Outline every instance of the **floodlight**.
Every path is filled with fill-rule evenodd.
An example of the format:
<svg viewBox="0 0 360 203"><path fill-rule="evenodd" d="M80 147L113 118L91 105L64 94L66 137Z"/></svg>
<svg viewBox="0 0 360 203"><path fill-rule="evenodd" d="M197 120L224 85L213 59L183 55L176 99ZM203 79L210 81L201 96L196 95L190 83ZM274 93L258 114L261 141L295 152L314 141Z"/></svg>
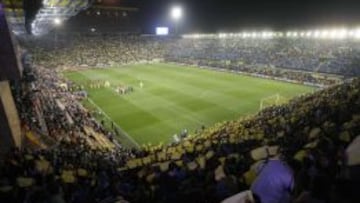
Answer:
<svg viewBox="0 0 360 203"><path fill-rule="evenodd" d="M268 32L262 32L261 35L262 38L266 38L268 36L267 33Z"/></svg>
<svg viewBox="0 0 360 203"><path fill-rule="evenodd" d="M355 36L355 32L353 30L349 30L351 31L348 31L347 35L351 37L354 37Z"/></svg>
<svg viewBox="0 0 360 203"><path fill-rule="evenodd" d="M300 35L302 37L306 36L305 35L305 32L301 32Z"/></svg>
<svg viewBox="0 0 360 203"><path fill-rule="evenodd" d="M221 38L226 38L227 36L227 34L225 33L219 33L218 37Z"/></svg>
<svg viewBox="0 0 360 203"><path fill-rule="evenodd" d="M180 6L176 6L172 8L171 11L171 17L175 20L179 20L182 16L182 8Z"/></svg>
<svg viewBox="0 0 360 203"><path fill-rule="evenodd" d="M293 32L292 35L293 37L297 37L298 35L298 33L297 32Z"/></svg>
<svg viewBox="0 0 360 203"><path fill-rule="evenodd" d="M320 33L317 29L314 33L314 37L317 38L320 36Z"/></svg>
<svg viewBox="0 0 360 203"><path fill-rule="evenodd" d="M311 37L312 36L312 32L311 31L307 31L309 32L306 32L306 37Z"/></svg>
<svg viewBox="0 0 360 203"><path fill-rule="evenodd" d="M323 30L322 32L321 30L320 36L323 38L328 38L329 36L329 31L327 30Z"/></svg>
<svg viewBox="0 0 360 203"><path fill-rule="evenodd" d="M344 29L342 29L338 31L337 38L338 38L342 39L346 37L347 31Z"/></svg>
<svg viewBox="0 0 360 203"><path fill-rule="evenodd" d="M360 39L360 29L357 29L354 34L355 38Z"/></svg>
<svg viewBox="0 0 360 203"><path fill-rule="evenodd" d="M330 35L331 38L336 38L337 34L337 31L335 30L331 30Z"/></svg>
<svg viewBox="0 0 360 203"><path fill-rule="evenodd" d="M54 19L54 24L57 25L61 25L62 22L61 19L57 18Z"/></svg>

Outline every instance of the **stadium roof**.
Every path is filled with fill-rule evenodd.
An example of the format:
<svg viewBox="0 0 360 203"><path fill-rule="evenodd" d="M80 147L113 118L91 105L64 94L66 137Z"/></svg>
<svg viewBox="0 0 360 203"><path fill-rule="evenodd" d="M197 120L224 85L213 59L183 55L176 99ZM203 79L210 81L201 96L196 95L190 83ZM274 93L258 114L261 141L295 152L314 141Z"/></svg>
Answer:
<svg viewBox="0 0 360 203"><path fill-rule="evenodd" d="M87 8L91 5L92 1L90 0L42 0L42 5L36 14L34 18L31 23L31 33L35 35L40 35L46 33L55 26L60 23L77 14L78 12Z"/></svg>
<svg viewBox="0 0 360 203"><path fill-rule="evenodd" d="M23 6L22 0L3 0L2 2L4 6L5 10L5 13L7 17L9 24L11 24L13 30L16 34L25 33L25 25L24 27L25 22Z"/></svg>
<svg viewBox="0 0 360 203"><path fill-rule="evenodd" d="M125 1L109 0L38 0L25 0L27 1L19 0L0 0L4 4L7 18L11 26L12 30L16 35L30 33L28 34L39 35L46 34L64 21L84 10L91 6L95 9L120 10L125 11L137 11L137 8L131 4L127 4Z"/></svg>

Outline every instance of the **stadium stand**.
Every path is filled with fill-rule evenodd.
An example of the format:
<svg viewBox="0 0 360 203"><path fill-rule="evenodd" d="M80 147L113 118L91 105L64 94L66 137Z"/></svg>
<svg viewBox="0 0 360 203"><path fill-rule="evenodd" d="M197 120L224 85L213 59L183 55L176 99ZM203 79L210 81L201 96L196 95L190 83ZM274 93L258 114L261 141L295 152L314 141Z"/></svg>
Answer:
<svg viewBox="0 0 360 203"><path fill-rule="evenodd" d="M286 39L262 40L230 38L210 38L198 39L144 36L129 34L112 34L64 35L57 33L40 38L20 39L22 46L28 48L35 62L25 66L22 84L13 84L12 89L26 139L24 149L13 148L0 162L0 202L56 203L164 202L219 202L243 192L253 197L247 202L331 202L360 202L359 195L355 194L360 182L358 152L360 125L360 78L348 79L359 76L359 45L346 40L321 42L311 39ZM178 142L167 145L149 146L139 149L125 149L103 125L95 119L89 111L82 106L74 90L81 92L82 88L60 77L62 68L91 68L136 63L147 63L153 61L162 61L216 68L264 77L279 78L303 83L320 84L325 88L310 94L299 96L286 103L262 109L258 114L231 121L227 121L202 129Z"/></svg>
<svg viewBox="0 0 360 203"><path fill-rule="evenodd" d="M83 66L100 67L105 67L117 64L124 64L144 62L163 58L165 51L163 40L161 38L151 37L142 37L132 34L123 34L119 35L115 34L84 34L80 35L70 35L58 36L58 40L54 40L54 36L50 35L41 42L36 38L32 40L24 39L24 46L31 48L35 61L46 67L58 67L62 66L73 67ZM52 49L56 46L56 50Z"/></svg>
<svg viewBox="0 0 360 203"><path fill-rule="evenodd" d="M4 29L0 33L0 122L0 203L124 203L131 202L148 203L187 202L226 203L241 197L245 203L270 203L277 202L308 203L360 203L358 191L360 187L360 77L359 43L351 40L321 40L301 38L245 39L233 37L197 38L159 37L128 34L100 34L96 33L63 35L55 32L41 38L31 37L19 38L21 46L27 48L31 54L23 52L22 65L18 64L20 51L14 48L14 43L0 6L0 24ZM250 75L321 86L318 91L297 97L287 102L281 102L281 96L275 96L276 105L261 109L257 114L219 123L200 130L168 145L148 146L137 149L127 149L115 137L92 113L81 104L83 88L63 78L62 69L99 68L125 64L146 63L161 61L239 72ZM97 6L80 15L96 15L94 22L101 23L104 18L128 19L137 10L119 8L112 10ZM58 17L69 10L75 14L77 7L85 8L92 1L48 0L42 10L55 6L68 7L60 13L53 11ZM16 15L30 15L19 11L20 1L15 2L10 11L20 28L23 23ZM47 32L50 24L40 23L48 19L39 16L39 33ZM5 136L5 130L16 132L16 137ZM10 0L5 0L6 4L13 4ZM25 6L33 1L24 1Z"/></svg>
<svg viewBox="0 0 360 203"><path fill-rule="evenodd" d="M21 113L23 122L27 129L31 130L35 133L41 135L46 135L48 145L62 141L72 143L81 143L93 148L106 148L110 149L114 147L112 135L108 132L94 119L90 117L88 111L78 102L74 99L74 95L67 89L72 87L70 83L68 87L67 82L58 77L57 73L50 70L39 67L35 69L29 67L25 73L25 78L27 78L28 84L25 88L17 87L16 91L18 108Z"/></svg>
<svg viewBox="0 0 360 203"><path fill-rule="evenodd" d="M353 43L352 40L347 41L310 39L298 38L260 39L246 39L231 37L225 39L218 37L207 39L196 39L186 38L180 39L180 42L174 43L170 53L168 55L181 61L187 61L202 65L210 65L223 66L236 69L238 65L254 66L275 67L295 70L299 70L347 75L351 76L359 74L357 67L357 57L359 50L358 43Z"/></svg>
<svg viewBox="0 0 360 203"><path fill-rule="evenodd" d="M356 79L315 93L297 98L284 105L264 109L254 116L234 121L228 121L205 129L196 136L190 137L179 143L168 146L151 147L139 151L113 150L92 146L104 146L95 138L91 144L87 141L87 136L80 128L88 126L93 131L103 132L101 128L80 111L72 102L65 99L69 97L67 92L54 86L58 80L56 71L40 68L36 74L41 78L37 83L36 97L45 102L40 106L53 109L44 116L47 123L51 124L48 130L53 132L48 135L59 142L49 149L28 149L21 151L15 149L7 155L0 167L0 199L6 202L172 202L218 202L230 196L246 190L251 189L256 199L261 199L263 203L270 199L292 198L293 202L323 201L328 202L355 202L359 200L355 190L359 179L358 173L358 163L348 162L349 158L354 156L350 150L346 151L347 146L359 135L360 80ZM71 118L82 118L72 121L77 124L70 128L64 114L58 111L53 98L60 98ZM30 99L28 106L20 111L23 120L27 121L26 115L33 115L37 113L26 111L37 107L31 106ZM264 191L262 184L271 184L272 194ZM287 172L288 179L282 174L276 173L280 167ZM282 181L273 181L272 177Z"/></svg>
<svg viewBox="0 0 360 203"><path fill-rule="evenodd" d="M191 65L211 67L271 77L311 83L328 85L336 83L341 79L360 75L358 67L359 63L359 43L348 40L328 40L281 38L271 40L264 39L218 38L206 38L202 39L143 36L131 34L93 34L83 35L63 35L57 36L49 35L41 39L23 40L23 45L33 50L35 60L45 66L56 67L60 66L73 67L83 66L100 67L133 63L148 62L155 59Z"/></svg>

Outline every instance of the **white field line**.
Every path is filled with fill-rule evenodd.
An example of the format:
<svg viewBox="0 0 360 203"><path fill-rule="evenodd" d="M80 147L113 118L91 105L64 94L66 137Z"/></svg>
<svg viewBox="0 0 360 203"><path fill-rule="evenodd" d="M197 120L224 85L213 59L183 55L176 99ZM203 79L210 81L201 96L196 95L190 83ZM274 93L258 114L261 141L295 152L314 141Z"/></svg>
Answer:
<svg viewBox="0 0 360 203"><path fill-rule="evenodd" d="M101 112L102 112L103 115L112 122L113 122L114 125L121 130L122 134L124 134L128 140L129 140L138 148L141 146L130 136L115 122L111 119L111 117L102 110L92 99L88 98L88 101L93 105Z"/></svg>

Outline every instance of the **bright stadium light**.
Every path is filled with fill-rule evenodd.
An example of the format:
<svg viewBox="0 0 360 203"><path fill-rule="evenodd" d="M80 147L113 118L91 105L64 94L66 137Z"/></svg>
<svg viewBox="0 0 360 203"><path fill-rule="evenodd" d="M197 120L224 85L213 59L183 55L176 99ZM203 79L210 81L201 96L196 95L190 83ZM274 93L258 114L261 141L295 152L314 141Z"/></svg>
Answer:
<svg viewBox="0 0 360 203"><path fill-rule="evenodd" d="M266 38L272 38L272 34L273 36L272 32L264 31L261 33L261 37L265 39Z"/></svg>
<svg viewBox="0 0 360 203"><path fill-rule="evenodd" d="M268 32L268 37L273 38L275 34L274 32Z"/></svg>
<svg viewBox="0 0 360 203"><path fill-rule="evenodd" d="M315 31L313 36L316 38L320 37L320 31L317 30Z"/></svg>
<svg viewBox="0 0 360 203"><path fill-rule="evenodd" d="M358 29L354 32L354 37L358 39L360 39L360 28Z"/></svg>
<svg viewBox="0 0 360 203"><path fill-rule="evenodd" d="M267 33L266 32L262 32L261 35L262 38L266 38L267 37Z"/></svg>
<svg viewBox="0 0 360 203"><path fill-rule="evenodd" d="M334 39L342 39L346 38L347 34L347 31L344 29L334 29L336 30L332 30L330 33L330 37Z"/></svg>
<svg viewBox="0 0 360 203"><path fill-rule="evenodd" d="M174 32L177 36L178 32L178 23L182 17L183 15L183 11L181 7L179 6L175 6L171 8L170 13L171 18L174 20Z"/></svg>
<svg viewBox="0 0 360 203"><path fill-rule="evenodd" d="M227 38L228 36L228 34L224 33L219 33L218 36L220 38Z"/></svg>
<svg viewBox="0 0 360 203"><path fill-rule="evenodd" d="M311 31L307 31L306 33L306 37L311 37L312 36L312 32Z"/></svg>
<svg viewBox="0 0 360 203"><path fill-rule="evenodd" d="M181 19L183 12L181 7L179 6L174 6L171 10L171 16L174 20L178 21L177 20Z"/></svg>
<svg viewBox="0 0 360 203"><path fill-rule="evenodd" d="M267 31L263 31L261 34L261 37L264 38L271 38L275 35L273 34L275 33Z"/></svg>
<svg viewBox="0 0 360 203"><path fill-rule="evenodd" d="M347 33L348 36L350 37L354 37L355 36L355 32L353 30L349 30Z"/></svg>
<svg viewBox="0 0 360 203"><path fill-rule="evenodd" d="M336 38L337 36L337 30L331 30L330 33L330 37L332 38Z"/></svg>
<svg viewBox="0 0 360 203"><path fill-rule="evenodd" d="M62 23L61 19L57 18L54 19L54 24L57 25L61 25Z"/></svg>
<svg viewBox="0 0 360 203"><path fill-rule="evenodd" d="M342 39L346 38L347 32L345 29L342 29L338 31L338 33L337 38Z"/></svg>
<svg viewBox="0 0 360 203"><path fill-rule="evenodd" d="M328 38L329 36L329 31L327 30L323 30L322 32L321 30L320 36L321 34L321 38Z"/></svg>

